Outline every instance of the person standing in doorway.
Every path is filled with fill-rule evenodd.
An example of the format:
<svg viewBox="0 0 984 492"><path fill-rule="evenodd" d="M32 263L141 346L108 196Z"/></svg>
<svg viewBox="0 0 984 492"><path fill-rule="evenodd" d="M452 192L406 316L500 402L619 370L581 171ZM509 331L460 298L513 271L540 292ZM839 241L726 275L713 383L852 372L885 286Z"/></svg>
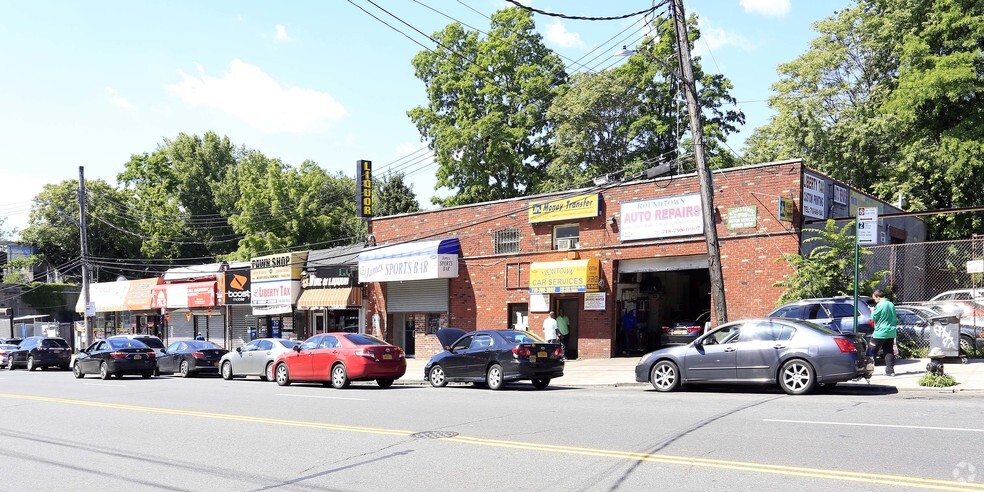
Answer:
<svg viewBox="0 0 984 492"><path fill-rule="evenodd" d="M544 338L547 343L555 343L558 341L557 336L557 330L558 324L555 318L555 311L550 311L547 318L543 321Z"/></svg>
<svg viewBox="0 0 984 492"><path fill-rule="evenodd" d="M569 320L566 316L563 309L559 309L557 319L556 317L557 329L566 359L566 350L569 342L570 328Z"/></svg>
<svg viewBox="0 0 984 492"><path fill-rule="evenodd" d="M894 365L894 345L897 334L897 316L894 304L885 297L885 293L881 290L875 290L872 295L876 303L872 316L875 326L870 345L873 359L877 358L880 349L884 352L885 366L885 372L887 376L895 376Z"/></svg>

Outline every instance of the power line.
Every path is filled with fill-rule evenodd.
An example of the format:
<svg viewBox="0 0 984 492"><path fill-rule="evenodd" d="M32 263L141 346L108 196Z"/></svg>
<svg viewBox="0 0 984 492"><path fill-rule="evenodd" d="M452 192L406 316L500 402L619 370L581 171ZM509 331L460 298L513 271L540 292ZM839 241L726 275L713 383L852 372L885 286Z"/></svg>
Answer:
<svg viewBox="0 0 984 492"><path fill-rule="evenodd" d="M558 13L554 13L524 5L517 0L505 0L520 8L551 17L556 17L573 20L596 21L604 21L619 20L634 17L641 15L650 13L654 11L658 8L668 3L667 1L663 1L656 5L648 9L632 13L617 16L599 17L576 16Z"/></svg>

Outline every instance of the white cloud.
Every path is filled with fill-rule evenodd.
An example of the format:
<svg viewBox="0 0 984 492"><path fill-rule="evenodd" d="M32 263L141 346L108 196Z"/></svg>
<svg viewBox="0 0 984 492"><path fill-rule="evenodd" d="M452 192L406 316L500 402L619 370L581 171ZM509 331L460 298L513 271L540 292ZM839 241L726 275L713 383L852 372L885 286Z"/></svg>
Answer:
<svg viewBox="0 0 984 492"><path fill-rule="evenodd" d="M164 85L165 89L178 95L186 104L216 108L230 115L244 120L255 128L272 133L307 133L319 131L329 122L337 122L348 116L345 107L329 94L315 90L296 87L284 87L258 67L237 59L232 61L230 70L219 77L207 76L204 67L196 63L197 76L189 75L181 70L177 71L183 80L175 85Z"/></svg>
<svg viewBox="0 0 984 492"><path fill-rule="evenodd" d="M702 56L706 54L709 49L712 53L725 46L734 46L744 51L749 52L754 49L753 43L743 36L739 34L720 28L713 27L703 20L699 20L698 23L701 35L701 39L695 44L694 53L697 56Z"/></svg>
<svg viewBox="0 0 984 492"><path fill-rule="evenodd" d="M585 45L578 33L569 32L560 20L556 19L552 24L548 26L545 37L550 43L563 47L582 47Z"/></svg>
<svg viewBox="0 0 984 492"><path fill-rule="evenodd" d="M129 101L125 98L119 95L115 89L111 87L106 87L106 92L109 97L109 102L113 105L127 110L131 110L135 109Z"/></svg>
<svg viewBox="0 0 984 492"><path fill-rule="evenodd" d="M285 42L289 41L290 39L287 33L286 27L278 23L275 27L275 35L274 39L278 41Z"/></svg>
<svg viewBox="0 0 984 492"><path fill-rule="evenodd" d="M756 13L767 16L784 16L790 11L790 4L789 0L739 0L739 3L746 13Z"/></svg>

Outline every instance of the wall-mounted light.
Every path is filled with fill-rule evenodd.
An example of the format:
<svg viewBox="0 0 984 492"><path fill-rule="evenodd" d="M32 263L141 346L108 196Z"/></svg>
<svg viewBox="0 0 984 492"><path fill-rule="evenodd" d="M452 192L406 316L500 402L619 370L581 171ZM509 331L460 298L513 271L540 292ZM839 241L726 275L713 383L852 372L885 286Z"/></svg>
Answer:
<svg viewBox="0 0 984 492"><path fill-rule="evenodd" d="M613 228L617 226L617 222L618 218L617 214L613 214L610 219L611 225Z"/></svg>

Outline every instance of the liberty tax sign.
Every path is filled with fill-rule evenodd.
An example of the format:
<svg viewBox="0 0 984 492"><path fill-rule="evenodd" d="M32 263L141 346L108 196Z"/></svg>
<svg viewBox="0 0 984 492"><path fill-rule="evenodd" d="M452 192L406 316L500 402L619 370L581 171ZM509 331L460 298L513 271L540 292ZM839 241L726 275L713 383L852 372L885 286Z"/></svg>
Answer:
<svg viewBox="0 0 984 492"><path fill-rule="evenodd" d="M699 194L690 194L670 197L626 202L620 203L619 224L621 241L678 236L703 234L704 230L703 225L702 208Z"/></svg>

